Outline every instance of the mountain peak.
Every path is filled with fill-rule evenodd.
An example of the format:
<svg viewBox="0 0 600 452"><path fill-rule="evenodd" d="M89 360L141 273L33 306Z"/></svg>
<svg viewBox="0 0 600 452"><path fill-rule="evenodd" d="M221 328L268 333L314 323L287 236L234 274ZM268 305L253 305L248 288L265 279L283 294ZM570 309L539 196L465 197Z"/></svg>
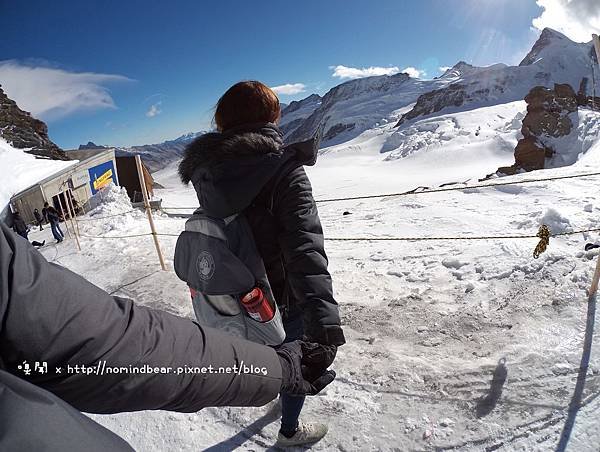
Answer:
<svg viewBox="0 0 600 452"><path fill-rule="evenodd" d="M571 42L571 40L563 34L553 29L546 27L542 31L539 37L533 46L531 50L520 63L519 66L527 66L536 62L540 57L543 50L558 42L565 41Z"/></svg>
<svg viewBox="0 0 600 452"><path fill-rule="evenodd" d="M472 71L476 67L461 60L452 67L444 72L440 78L445 77L458 77Z"/></svg>

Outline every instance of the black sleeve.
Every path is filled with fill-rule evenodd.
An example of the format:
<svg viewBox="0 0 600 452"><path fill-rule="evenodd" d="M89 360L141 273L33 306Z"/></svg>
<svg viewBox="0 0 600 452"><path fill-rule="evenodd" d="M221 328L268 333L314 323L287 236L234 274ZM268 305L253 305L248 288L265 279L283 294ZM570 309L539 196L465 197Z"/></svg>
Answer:
<svg viewBox="0 0 600 452"><path fill-rule="evenodd" d="M2 434L0 438L0 449L8 451L24 450L53 452L76 451L84 448L86 452L117 452L134 450L123 439L78 411L52 394L15 376L0 370L0 425L2 425Z"/></svg>
<svg viewBox="0 0 600 452"><path fill-rule="evenodd" d="M283 229L278 238L282 250L289 289L292 297L300 302L303 313L305 333L310 340L324 344L341 345L346 342L340 324L339 309L333 295L332 280L327 268L328 262L324 247L324 237L316 205L312 195L312 188L303 167L298 167L292 171L279 182L274 196L273 211Z"/></svg>
<svg viewBox="0 0 600 452"><path fill-rule="evenodd" d="M0 230L0 362L3 369L51 392L80 410L96 413L108 413L152 409L192 412L208 406L261 406L278 396L281 383L281 366L275 351L271 348L231 337L215 330L204 328L190 320L136 305L130 300L113 297L67 269L50 263L25 240L12 234L3 224ZM26 361L32 369L36 363L47 363L49 373L43 374L33 371L27 377L20 368ZM97 374L68 373L68 367L81 366L96 366ZM244 367L255 367L252 373L227 371ZM106 373L107 366L119 372ZM152 372L137 372L133 369L146 369ZM56 373L56 367L62 367L61 373ZM211 365L215 373L208 370Z"/></svg>

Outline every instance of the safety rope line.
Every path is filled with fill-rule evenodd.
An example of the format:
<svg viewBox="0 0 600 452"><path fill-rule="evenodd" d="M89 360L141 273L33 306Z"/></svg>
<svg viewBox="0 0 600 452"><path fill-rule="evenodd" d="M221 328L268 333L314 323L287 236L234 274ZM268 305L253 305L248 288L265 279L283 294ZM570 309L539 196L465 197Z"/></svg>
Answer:
<svg viewBox="0 0 600 452"><path fill-rule="evenodd" d="M114 235L95 236L89 235L79 234L80 237L89 238L111 239L122 239L140 237L149 236L154 235L151 233L142 233L144 234L123 235L118 235L112 236Z"/></svg>
<svg viewBox="0 0 600 452"><path fill-rule="evenodd" d="M334 241L431 241L476 240L528 239L539 238L545 240L539 233L535 235L508 235L486 236L465 236L453 237L449 236L431 237L348 237L326 237L325 240ZM579 230L552 234L548 230L549 236L546 238L575 235L588 232L600 232L600 228L593 228L591 229ZM547 226L542 225L541 229L543 228L547 229Z"/></svg>
<svg viewBox="0 0 600 452"><path fill-rule="evenodd" d="M419 192L420 187L404 192L348 197L318 199L314 201L317 203L321 203L368 199L416 195L455 191L461 191L473 189L496 187L500 186L517 185L540 182L569 179L585 177L600 176L600 172L594 172L592 173L578 174L562 176L556 176L545 178L528 179L519 181L511 181L488 184L480 184L455 187L428 189L424 189ZM161 210L196 210L198 206L191 207L169 206L161 206Z"/></svg>
<svg viewBox="0 0 600 452"><path fill-rule="evenodd" d="M593 228L557 233L551 233L546 225L542 225L538 234L512 235L466 236L460 236L456 237L448 236L418 237L325 237L325 240L332 241L451 241L488 240L521 239L531 239L540 238L540 242L544 242L546 246L540 245L540 254L548 246L549 238L554 237L568 236L591 232L600 232L600 228ZM92 238L114 239L138 237L157 235L158 236L179 237L180 233L154 233L147 233L119 236L108 235L100 236L80 235L81 237Z"/></svg>
<svg viewBox="0 0 600 452"><path fill-rule="evenodd" d="M459 187L454 187L431 189L425 189L421 191L417 191L420 187L409 191L397 193L357 196L353 197L324 199L316 200L317 203L336 202L350 200L355 200L379 198L404 196L456 191L461 191L473 189L485 188L501 186L516 185L532 183L576 178L594 176L599 176L600 172L586 173L586 174L563 176L557 176L546 178L530 179L512 182L502 182L490 184L485 184L471 185Z"/></svg>

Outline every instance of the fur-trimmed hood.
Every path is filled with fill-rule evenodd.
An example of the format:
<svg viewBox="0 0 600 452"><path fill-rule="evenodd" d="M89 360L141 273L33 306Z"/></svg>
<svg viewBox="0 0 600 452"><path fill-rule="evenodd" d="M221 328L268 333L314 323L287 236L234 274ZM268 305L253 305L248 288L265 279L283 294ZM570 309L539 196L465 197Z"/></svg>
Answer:
<svg viewBox="0 0 600 452"><path fill-rule="evenodd" d="M319 141L315 139L290 145L284 147L281 132L274 124L256 124L230 130L225 133L208 133L201 136L188 145L179 167L180 178L185 183L191 182L196 190L200 205L210 215L223 218L242 211L249 206L265 185L281 170L289 170L302 165L315 165Z"/></svg>

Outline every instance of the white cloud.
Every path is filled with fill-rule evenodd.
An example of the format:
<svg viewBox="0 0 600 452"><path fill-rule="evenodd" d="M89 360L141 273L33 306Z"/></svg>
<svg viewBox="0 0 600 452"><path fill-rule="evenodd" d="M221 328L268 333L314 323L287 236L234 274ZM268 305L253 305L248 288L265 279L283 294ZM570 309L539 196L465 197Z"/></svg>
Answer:
<svg viewBox="0 0 600 452"><path fill-rule="evenodd" d="M334 71L332 75L333 77L337 77L341 79L352 79L384 75L393 75L399 73L400 71L398 67L381 67L355 68L340 65L330 67Z"/></svg>
<svg viewBox="0 0 600 452"><path fill-rule="evenodd" d="M443 73L452 68L453 67L447 66L440 66L438 69L439 71Z"/></svg>
<svg viewBox="0 0 600 452"><path fill-rule="evenodd" d="M288 84L276 86L271 88L275 93L283 95L293 95L301 93L305 91L306 87L303 83L296 83L292 84Z"/></svg>
<svg viewBox="0 0 600 452"><path fill-rule="evenodd" d="M546 27L552 28L568 36L569 38L578 42L590 42L592 33L600 33L600 2L597 0L536 0L538 6L544 9L541 15L532 21L533 26L540 30Z"/></svg>
<svg viewBox="0 0 600 452"><path fill-rule="evenodd" d="M420 70L413 67L407 67L400 72L407 73L410 77L415 78L419 78L426 75L425 71L424 70Z"/></svg>
<svg viewBox="0 0 600 452"><path fill-rule="evenodd" d="M163 111L159 108L162 102L160 101L156 103L151 105L149 109L146 113L146 116L149 117L154 117L161 113Z"/></svg>
<svg viewBox="0 0 600 452"><path fill-rule="evenodd" d="M0 84L8 96L16 102L23 109L42 119L51 120L70 115L79 111L116 108L115 103L108 90L104 85L117 82L131 81L131 79L120 75L93 73L77 73L55 68L23 64L15 60L0 61Z"/></svg>

